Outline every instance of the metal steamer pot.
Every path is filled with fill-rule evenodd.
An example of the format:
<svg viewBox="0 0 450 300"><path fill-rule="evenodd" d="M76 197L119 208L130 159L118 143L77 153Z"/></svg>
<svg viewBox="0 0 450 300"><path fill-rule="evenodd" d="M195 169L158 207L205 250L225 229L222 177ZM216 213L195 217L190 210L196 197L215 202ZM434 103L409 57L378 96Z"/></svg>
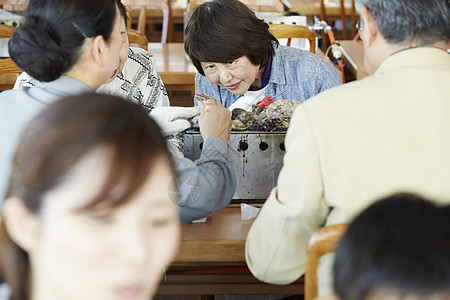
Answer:
<svg viewBox="0 0 450 300"><path fill-rule="evenodd" d="M276 186L278 175L283 164L283 157L285 153L284 139L287 131L262 132L256 131L232 131L228 143L228 153L230 163L236 175L237 181L237 187L233 199L234 202L263 202L267 199L273 187ZM201 135L198 131L194 132L186 131L184 134L184 157L195 160L200 157L203 141Z"/></svg>

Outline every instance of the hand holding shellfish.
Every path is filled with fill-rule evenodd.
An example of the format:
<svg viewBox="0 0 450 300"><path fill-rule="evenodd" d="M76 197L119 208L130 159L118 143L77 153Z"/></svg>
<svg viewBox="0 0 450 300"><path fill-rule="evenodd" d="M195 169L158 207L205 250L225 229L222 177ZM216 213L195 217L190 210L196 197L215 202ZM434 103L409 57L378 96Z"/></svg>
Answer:
<svg viewBox="0 0 450 300"><path fill-rule="evenodd" d="M217 101L214 98L208 95L200 93L196 93L198 94L195 94L195 98L199 101L202 102L206 102L210 100Z"/></svg>
<svg viewBox="0 0 450 300"><path fill-rule="evenodd" d="M201 111L200 116L198 120L199 128L204 140L208 137L214 137L218 138L227 144L230 135L231 129L231 114L229 110L222 106L222 104L218 102L213 98L205 95L208 99L198 101ZM197 99L199 99L196 94Z"/></svg>

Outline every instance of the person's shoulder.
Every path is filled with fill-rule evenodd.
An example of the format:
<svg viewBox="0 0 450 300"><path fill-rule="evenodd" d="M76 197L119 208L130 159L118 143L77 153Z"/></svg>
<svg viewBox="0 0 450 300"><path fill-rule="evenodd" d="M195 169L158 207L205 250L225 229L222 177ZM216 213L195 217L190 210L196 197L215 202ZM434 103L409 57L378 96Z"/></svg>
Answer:
<svg viewBox="0 0 450 300"><path fill-rule="evenodd" d="M135 76L138 70L143 69L151 71L155 68L152 67L155 66L154 58L152 54L146 50L139 48L133 47L129 47L128 56L127 60L126 60L123 68L122 73L126 78Z"/></svg>
<svg viewBox="0 0 450 300"><path fill-rule="evenodd" d="M16 124L20 124L27 120L33 115L44 107L45 103L36 98L31 94L31 90L36 90L36 87L23 87L18 89L12 90L6 90L0 93L0 121L10 122ZM40 96L39 91L37 92L38 96Z"/></svg>
<svg viewBox="0 0 450 300"><path fill-rule="evenodd" d="M21 88L5 90L1 92L0 93L0 99L2 102L2 104L8 103L14 105L16 105L22 103L27 103L31 104L38 101L31 101L29 100L34 100L32 95L30 95L30 89L36 90L40 88L37 88L32 86L30 87L26 86Z"/></svg>
<svg viewBox="0 0 450 300"><path fill-rule="evenodd" d="M0 100L5 101L3 100L8 100L14 98L18 98L19 102L22 97L16 97L26 92L29 88L30 87L21 87L23 88L14 89L10 89L0 92Z"/></svg>
<svg viewBox="0 0 450 300"><path fill-rule="evenodd" d="M309 51L302 49L290 46L279 45L276 51L276 54L279 53L282 55L284 60L290 60L301 61L308 60L315 61L319 61L322 59Z"/></svg>
<svg viewBox="0 0 450 300"><path fill-rule="evenodd" d="M325 70L330 70L334 67L330 63L322 59L315 54L309 51L293 47L280 45L279 50L275 53L279 55L279 65L280 63L286 67L290 68L294 68L308 70L312 72L322 72Z"/></svg>
<svg viewBox="0 0 450 300"><path fill-rule="evenodd" d="M128 58L125 63L125 65L135 63L140 64L143 62L151 62L154 57L150 52L144 49L140 48L133 47L129 47L128 54Z"/></svg>
<svg viewBox="0 0 450 300"><path fill-rule="evenodd" d="M149 51L141 48L135 47L129 47L128 51L128 55L152 55Z"/></svg>
<svg viewBox="0 0 450 300"><path fill-rule="evenodd" d="M319 88L314 94L335 85L340 85L341 81L340 76L331 63L324 60L309 51L293 47L283 46L279 46L279 49L276 54L279 57L275 57L273 65L276 69L277 76L283 74L286 78L290 78L290 80L308 82L312 85L314 84L315 80L320 80L317 82L326 82L325 88Z"/></svg>

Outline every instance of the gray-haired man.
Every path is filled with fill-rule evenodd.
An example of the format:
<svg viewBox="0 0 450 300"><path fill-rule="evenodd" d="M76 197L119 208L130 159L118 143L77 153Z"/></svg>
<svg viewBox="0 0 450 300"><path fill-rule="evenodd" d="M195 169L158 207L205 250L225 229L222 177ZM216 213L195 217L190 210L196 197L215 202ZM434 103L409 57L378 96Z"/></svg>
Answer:
<svg viewBox="0 0 450 300"><path fill-rule="evenodd" d="M447 52L450 34L450 0L357 0L364 25L363 38L366 65L373 76L328 90L305 102L296 110L285 140L286 152L277 185L264 205L248 234L246 246L246 257L249 268L256 277L265 282L285 284L295 281L304 273L307 242L313 232L324 225L349 222L362 210L381 197L400 191L409 191L434 199L438 202L449 203L450 161L450 58ZM319 270L320 295L332 293L331 270L323 267L331 266L330 259L325 259Z"/></svg>

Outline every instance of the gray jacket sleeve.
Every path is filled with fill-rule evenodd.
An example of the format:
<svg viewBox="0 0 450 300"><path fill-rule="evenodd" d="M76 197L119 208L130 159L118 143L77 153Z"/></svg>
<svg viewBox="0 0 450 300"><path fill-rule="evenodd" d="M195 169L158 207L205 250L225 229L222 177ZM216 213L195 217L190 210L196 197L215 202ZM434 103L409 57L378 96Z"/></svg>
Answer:
<svg viewBox="0 0 450 300"><path fill-rule="evenodd" d="M195 161L190 160L186 158L176 159L175 166L178 176L178 194L180 210L180 219L181 223L187 223L205 217L218 210L225 208L230 202L235 191L236 185L236 178L234 172L228 162L228 153L227 146L219 139L210 137L205 140L203 144L203 149L200 158Z"/></svg>

